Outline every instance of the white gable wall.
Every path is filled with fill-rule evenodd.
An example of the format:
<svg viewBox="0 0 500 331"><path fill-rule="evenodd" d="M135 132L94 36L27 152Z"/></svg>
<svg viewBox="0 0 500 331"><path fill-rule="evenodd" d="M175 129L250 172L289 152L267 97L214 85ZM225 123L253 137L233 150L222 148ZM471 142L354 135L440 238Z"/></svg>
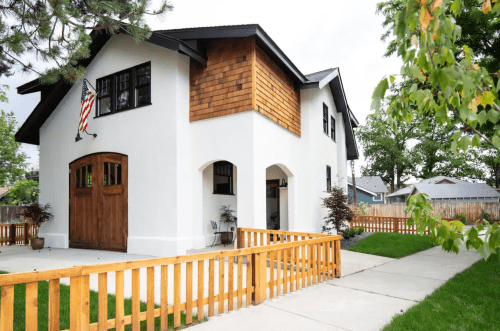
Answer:
<svg viewBox="0 0 500 331"><path fill-rule="evenodd" d="M175 252L177 248L176 239L177 233L176 212L178 196L175 191L178 182L176 156L176 123L175 118L178 108L184 107L184 112L188 112L187 101L178 100L188 93L178 87L180 77L188 76L189 57L145 42L137 44L127 35L115 35L107 43L87 68L87 79L95 86L96 79L134 66L151 60L152 105L130 110L96 119L93 112L89 117L88 132L97 133L97 139L83 134L83 140L75 144L80 105L81 85L76 83L40 129L40 202L51 203L55 218L41 227L41 236L46 238L46 245L54 247L67 247L69 230L69 180L68 171L69 163L80 157L93 153L110 152L128 155L128 199L129 203L128 218L128 252L140 252L151 254L162 254L155 250L145 250L143 246L147 242L156 247L164 247L165 252ZM187 84L187 79L182 79L181 84Z"/></svg>

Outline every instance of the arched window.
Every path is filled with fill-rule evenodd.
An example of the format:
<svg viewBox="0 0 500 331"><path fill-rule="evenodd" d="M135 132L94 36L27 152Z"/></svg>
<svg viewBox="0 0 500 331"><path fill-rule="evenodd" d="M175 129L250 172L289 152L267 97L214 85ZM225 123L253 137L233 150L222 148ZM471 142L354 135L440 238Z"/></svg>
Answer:
<svg viewBox="0 0 500 331"><path fill-rule="evenodd" d="M219 161L214 163L213 170L213 183L214 189L213 194L221 194L232 195L234 194L233 189L233 164L229 162L225 161Z"/></svg>

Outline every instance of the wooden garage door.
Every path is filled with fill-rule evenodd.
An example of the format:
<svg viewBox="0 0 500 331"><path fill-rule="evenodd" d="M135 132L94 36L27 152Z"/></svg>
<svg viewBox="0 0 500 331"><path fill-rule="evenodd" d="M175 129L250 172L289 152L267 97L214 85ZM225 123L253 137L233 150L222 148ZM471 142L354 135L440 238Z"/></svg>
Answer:
<svg viewBox="0 0 500 331"><path fill-rule="evenodd" d="M90 155L77 160L70 164L70 224L69 229L70 247L109 250L126 251L128 233L127 210L127 156L110 153L104 153Z"/></svg>

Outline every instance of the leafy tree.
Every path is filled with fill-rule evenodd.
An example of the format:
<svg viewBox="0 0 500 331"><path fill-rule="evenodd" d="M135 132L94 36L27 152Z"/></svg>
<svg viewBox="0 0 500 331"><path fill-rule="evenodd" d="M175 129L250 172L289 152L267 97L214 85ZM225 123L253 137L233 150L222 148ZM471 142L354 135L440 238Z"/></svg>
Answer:
<svg viewBox="0 0 500 331"><path fill-rule="evenodd" d="M481 157L482 162L486 168L486 174L485 178L488 184L496 188L500 188L500 158L499 151L493 148L491 148L484 153Z"/></svg>
<svg viewBox="0 0 500 331"><path fill-rule="evenodd" d="M16 127L17 123L12 112L6 113L3 109L0 112L0 187L11 185L17 181L23 178L25 172L26 162L25 164L26 156L20 149L20 143L16 142L14 136L17 129ZM5 91L0 91L0 102L7 102L7 99L5 95Z"/></svg>
<svg viewBox="0 0 500 331"><path fill-rule="evenodd" d="M471 145L477 147L484 143L500 151L500 127L496 124L500 119L500 103L498 99L500 80L492 78L500 73L490 72L481 59L480 49L475 55L469 45L460 45L463 32L457 20L466 11L463 0L402 0L397 7L392 7L393 23L390 28L396 38L393 46L403 61L401 73L405 79L418 80L409 87L402 88L387 108L389 120L397 123L402 121L413 122L416 117L421 116L431 118L441 125L455 125L455 130L450 139L450 149L457 153L467 151ZM486 226L486 236L484 241L478 237L478 231L482 229L483 224L463 232L463 224L459 221L450 222L442 221L436 227L436 221L441 221L439 215L435 217L431 216L432 208L428 203L425 195L420 194L409 199L407 212L412 214L407 223L416 223L420 234L427 228L431 231L431 235L447 251L458 252L460 243L465 242L468 248L473 247L486 258L500 247L499 237L500 231L498 224ZM393 76L381 80L373 94L372 108L378 111L389 87L395 81ZM500 2L488 0L477 1L488 20L498 22L500 13Z"/></svg>
<svg viewBox="0 0 500 331"><path fill-rule="evenodd" d="M8 191L6 195L10 200L9 204L16 205L25 205L38 202L39 188L38 182L33 180L22 180L15 183L13 187Z"/></svg>
<svg viewBox="0 0 500 331"><path fill-rule="evenodd" d="M10 76L16 67L25 72L33 71L40 74L39 70L29 61L25 59L24 55L33 54L39 59L50 63L56 67L46 72L41 77L43 83L53 83L62 78L69 82L76 82L86 70L78 65L78 61L90 56L89 46L91 41L90 31L102 31L109 34L114 34L121 29L138 40L143 40L149 37L151 33L149 28L144 22L144 16L149 15L161 15L174 8L167 1L163 0L156 9L148 10L151 4L150 0L109 0L105 1L89 0L4 0L0 2L0 75Z"/></svg>
<svg viewBox="0 0 500 331"><path fill-rule="evenodd" d="M392 191L403 186L403 182L410 178L414 171L414 163L408 141L414 137L416 125L403 122L392 125L389 123L387 114L381 112L368 115L365 125L360 126L357 130L357 136L361 141L363 152L367 165L361 169L363 176L380 176L384 182L390 184Z"/></svg>
<svg viewBox="0 0 500 331"><path fill-rule="evenodd" d="M431 119L426 124L418 126L413 137L419 142L410 150L416 165L414 175L416 178L425 179L441 175L448 176L465 180L470 179L484 179L483 168L478 166L478 162L481 151L476 148L472 149L467 153L456 154L451 151L449 140L454 130L454 126L441 126Z"/></svg>
<svg viewBox="0 0 500 331"><path fill-rule="evenodd" d="M327 208L329 213L324 217L325 221L322 227L322 232L326 233L330 233L331 229L335 227L337 234L341 233L343 228L348 228L349 223L352 219L354 215L349 207L348 202L348 197L342 188L335 184L333 184L328 197L321 199L323 200L322 207Z"/></svg>

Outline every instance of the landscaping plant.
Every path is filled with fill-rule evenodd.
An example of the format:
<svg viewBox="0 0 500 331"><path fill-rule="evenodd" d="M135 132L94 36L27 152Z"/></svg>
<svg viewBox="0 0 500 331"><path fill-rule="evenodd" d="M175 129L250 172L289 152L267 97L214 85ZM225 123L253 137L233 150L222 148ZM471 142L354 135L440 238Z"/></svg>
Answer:
<svg viewBox="0 0 500 331"><path fill-rule="evenodd" d="M455 219L459 219L462 223L467 224L467 215L464 214L466 213L460 213L456 214L453 218Z"/></svg>
<svg viewBox="0 0 500 331"><path fill-rule="evenodd" d="M26 207L19 215L24 217L25 219L29 220L30 223L34 224L37 230L41 224L53 218L53 214L49 212L50 207L51 208L50 204L42 205L38 203L32 203ZM36 231L36 237L34 238L38 238L38 231Z"/></svg>
<svg viewBox="0 0 500 331"><path fill-rule="evenodd" d="M327 216L324 217L325 221L322 227L322 233L331 233L332 228L335 228L338 234L342 233L344 228L348 228L349 223L353 218L353 213L348 205L348 197L342 188L335 184L334 184L329 192L329 195L325 198L321 199L323 200L322 207L327 208L328 210Z"/></svg>
<svg viewBox="0 0 500 331"><path fill-rule="evenodd" d="M364 227L362 226L361 226L357 228L357 235L361 235L364 231Z"/></svg>
<svg viewBox="0 0 500 331"><path fill-rule="evenodd" d="M480 219L485 221L491 224L493 223L493 218L492 214L489 213L483 210L483 211L481 212Z"/></svg>

